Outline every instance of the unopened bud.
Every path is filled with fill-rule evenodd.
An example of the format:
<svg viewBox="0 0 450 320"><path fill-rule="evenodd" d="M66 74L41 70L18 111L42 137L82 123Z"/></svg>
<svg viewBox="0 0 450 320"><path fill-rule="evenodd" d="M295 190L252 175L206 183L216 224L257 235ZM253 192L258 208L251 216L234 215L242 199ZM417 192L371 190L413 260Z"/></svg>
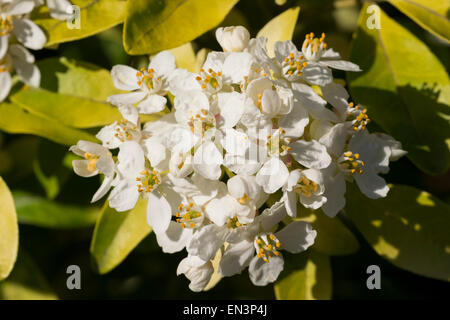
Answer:
<svg viewBox="0 0 450 320"><path fill-rule="evenodd" d="M216 31L216 36L217 40L223 49L224 52L240 52L246 48L250 39L250 35L248 31L245 27L241 26L231 26L233 27L218 28Z"/></svg>

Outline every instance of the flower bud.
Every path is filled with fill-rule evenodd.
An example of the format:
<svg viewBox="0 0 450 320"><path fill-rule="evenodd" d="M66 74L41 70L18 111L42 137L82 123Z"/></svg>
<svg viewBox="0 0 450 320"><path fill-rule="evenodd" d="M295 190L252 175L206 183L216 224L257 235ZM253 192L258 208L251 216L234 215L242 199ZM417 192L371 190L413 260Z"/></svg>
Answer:
<svg viewBox="0 0 450 320"><path fill-rule="evenodd" d="M241 26L234 26L232 27L218 28L216 31L216 38L219 43L223 49L224 52L239 52L244 50L247 46L250 39L250 35L248 31L245 27Z"/></svg>

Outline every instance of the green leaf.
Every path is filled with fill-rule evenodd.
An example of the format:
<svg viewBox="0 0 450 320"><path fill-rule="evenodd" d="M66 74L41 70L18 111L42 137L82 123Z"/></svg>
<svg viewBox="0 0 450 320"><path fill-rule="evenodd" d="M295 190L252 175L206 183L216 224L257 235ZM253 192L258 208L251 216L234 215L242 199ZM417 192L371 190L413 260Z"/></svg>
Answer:
<svg viewBox="0 0 450 320"><path fill-rule="evenodd" d="M40 136L61 144L68 145L74 145L80 140L96 141L95 137L88 133L83 131L68 127L55 120L49 118L45 118L31 113L14 104L8 103L2 103L0 106L0 130L13 134L31 134Z"/></svg>
<svg viewBox="0 0 450 320"><path fill-rule="evenodd" d="M264 37L268 38L267 47L268 52L269 56L274 57L274 52L273 47L276 41L284 41L292 39L300 10L300 7L295 7L289 9L277 16L271 20L258 32L257 37Z"/></svg>
<svg viewBox="0 0 450 320"><path fill-rule="evenodd" d="M0 250L0 280L7 278L13 268L17 256L18 246L18 236L19 238L17 219L13 198L8 187L2 178L0 176Z"/></svg>
<svg viewBox="0 0 450 320"><path fill-rule="evenodd" d="M80 7L80 28L69 29L67 21L62 21L51 18L49 14L48 8L44 6L39 8L38 12L33 17L33 21L44 30L47 36L46 47L59 43L77 40L87 37L108 29L123 22L125 9L125 0L72 0L71 3Z"/></svg>
<svg viewBox="0 0 450 320"><path fill-rule="evenodd" d="M64 204L51 201L36 195L21 191L14 191L13 195L16 207L19 223L24 224L28 224L41 227L56 229L76 228L87 227L95 224L98 216L98 210L91 208L85 208L77 206Z"/></svg>
<svg viewBox="0 0 450 320"><path fill-rule="evenodd" d="M347 203L345 211L365 238L378 254L398 267L420 275L442 280L450 281L450 235L448 228L450 221L450 207L446 204L428 193L408 186L396 185L392 187L386 198L374 200L369 199L362 195L355 186L351 185L348 191Z"/></svg>
<svg viewBox="0 0 450 320"><path fill-rule="evenodd" d="M127 2L127 9L124 25L124 45L125 49L128 53L133 55L148 54L153 54L166 49L174 48L191 41L206 32L217 26L239 0L134 0Z"/></svg>
<svg viewBox="0 0 450 320"><path fill-rule="evenodd" d="M59 299L51 289L47 281L33 260L21 249L21 253L18 258L13 271L8 279L0 283L0 299L5 300L54 300Z"/></svg>
<svg viewBox="0 0 450 320"><path fill-rule="evenodd" d="M124 93L115 88L113 82L110 71L92 64L63 57L55 57L39 61L37 64L41 72L41 88L53 92L76 97L90 99L95 102L99 102L104 103L109 95Z"/></svg>
<svg viewBox="0 0 450 320"><path fill-rule="evenodd" d="M112 123L122 118L117 108L110 105L105 102L99 102L88 99L85 99L73 96L55 93L41 89L29 88L17 92L9 97L12 101L30 112L40 116L58 120L65 125L77 128L86 128L97 127Z"/></svg>
<svg viewBox="0 0 450 320"><path fill-rule="evenodd" d="M104 274L109 272L122 262L128 255L152 230L147 223L146 212L147 205L145 200L139 200L135 208L130 211L124 212L118 212L108 206L108 202L106 202L96 224L90 250L99 273Z"/></svg>
<svg viewBox="0 0 450 320"><path fill-rule="evenodd" d="M289 255L285 254L285 268L281 274L279 279L274 286L275 295L278 300L317 300L315 299L326 300L331 299L332 293L332 275L329 257L313 250L309 250L299 255Z"/></svg>
<svg viewBox="0 0 450 320"><path fill-rule="evenodd" d="M299 220L309 222L317 232L317 236L313 245L312 248L319 252L329 255L347 255L355 253L359 250L359 242L353 234L337 217L333 218L328 217L321 211L311 211L304 209L305 213L299 212L296 220Z"/></svg>
<svg viewBox="0 0 450 320"><path fill-rule="evenodd" d="M362 10L359 22L359 27L352 46L350 60L358 64L363 71L358 73L347 73L351 93L356 101L368 108L369 116L379 125L391 135L402 142L403 146L412 162L422 170L430 174L439 174L447 171L450 164L450 154L449 150L450 142L448 135L450 131L450 81L449 76L444 66L428 47L409 31L380 10L381 29L368 29L367 23L366 5Z"/></svg>
<svg viewBox="0 0 450 320"><path fill-rule="evenodd" d="M447 16L448 16L450 8L450 1L434 0L388 0L392 4L409 17L424 29L432 33L448 43L450 43L450 22Z"/></svg>

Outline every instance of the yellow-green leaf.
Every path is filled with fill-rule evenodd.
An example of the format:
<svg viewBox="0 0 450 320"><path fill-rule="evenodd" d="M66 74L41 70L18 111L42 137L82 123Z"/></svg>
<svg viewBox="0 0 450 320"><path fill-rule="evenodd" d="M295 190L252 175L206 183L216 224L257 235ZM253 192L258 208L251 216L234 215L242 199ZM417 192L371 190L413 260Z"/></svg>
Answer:
<svg viewBox="0 0 450 320"><path fill-rule="evenodd" d="M366 12L367 4L362 10L359 22L359 27L352 46L350 60L359 65L363 71L351 73L347 75L351 93L356 102L367 107L369 116L379 125L391 135L402 142L403 146L408 152L408 156L414 164L424 171L431 174L438 174L446 172L450 165L450 139L448 134L450 130L450 79L445 67L429 48L422 41L401 25L392 19L380 9L380 17L381 29L369 29L367 22L369 16Z"/></svg>
<svg viewBox="0 0 450 320"><path fill-rule="evenodd" d="M450 21L448 18L450 7L450 2L441 0L388 0L392 4L423 28L449 43L450 43Z"/></svg>
<svg viewBox="0 0 450 320"><path fill-rule="evenodd" d="M9 97L11 101L32 113L42 117L46 117L60 121L62 124L76 128L85 128L98 127L109 124L121 119L121 115L117 108L104 102L98 102L90 99L86 99L73 96L55 93L41 89L30 88L25 90L21 90Z"/></svg>
<svg viewBox="0 0 450 320"><path fill-rule="evenodd" d="M0 283L0 299L5 300L54 300L59 299L51 289L42 273L31 258L21 249L21 253L18 258L13 271L8 279Z"/></svg>
<svg viewBox="0 0 450 320"><path fill-rule="evenodd" d="M17 218L13 198L8 187L0 176L0 250L0 280L5 279L10 274L16 260L18 248L18 229Z"/></svg>
<svg viewBox="0 0 450 320"><path fill-rule="evenodd" d="M313 249L299 255L291 255L285 258L285 268L281 274L279 280L274 284L275 295L278 300L326 300L331 299L332 291L332 273L330 263L329 256L316 252Z"/></svg>
<svg viewBox="0 0 450 320"><path fill-rule="evenodd" d="M127 2L126 16L124 24L124 46L126 51L130 54L136 55L145 54L152 54L167 49L175 48L193 40L199 36L217 26L224 19L227 14L239 0L152 0L135 0Z"/></svg>
<svg viewBox="0 0 450 320"><path fill-rule="evenodd" d="M29 112L14 104L8 103L2 103L0 106L0 130L13 134L31 134L40 136L61 144L70 145L74 145L80 140L96 141L95 137L88 133L83 131L68 127L55 120L49 118L45 118Z"/></svg>
<svg viewBox="0 0 450 320"><path fill-rule="evenodd" d="M35 195L20 191L14 191L13 195L16 207L18 219L21 224L28 224L48 228L61 229L87 227L95 224L99 211L93 208L85 208L51 201Z"/></svg>
<svg viewBox="0 0 450 320"><path fill-rule="evenodd" d="M366 198L354 185L350 185L347 195L347 203L345 211L365 238L378 254L400 268L428 277L450 281L450 234L448 229L450 224L450 207L429 193L408 186L396 185L392 187L386 198L374 200Z"/></svg>
<svg viewBox="0 0 450 320"><path fill-rule="evenodd" d="M261 29L257 35L257 37L266 37L268 40L267 44L267 48L269 56L274 57L274 52L273 47L276 41L284 41L292 39L300 10L300 7L295 7L287 10L271 20Z"/></svg>
<svg viewBox="0 0 450 320"><path fill-rule="evenodd" d="M100 274L104 274L109 272L122 262L128 255L152 230L147 223L146 212L147 205L145 200L140 200L134 209L126 212L118 212L108 206L108 202L105 203L104 207L95 227L94 234L92 239L90 251L95 261L97 269Z"/></svg>
<svg viewBox="0 0 450 320"><path fill-rule="evenodd" d="M191 72L196 72L195 68L196 66L197 58L192 45L190 42L178 47L170 50L171 53L175 56L177 67L185 69Z"/></svg>
<svg viewBox="0 0 450 320"><path fill-rule="evenodd" d="M359 248L359 242L353 234L337 217L331 218L325 215L321 210L317 211L299 210L296 220L308 221L317 232L317 236L313 245L312 248L319 252L329 255L348 255L357 252Z"/></svg>
<svg viewBox="0 0 450 320"><path fill-rule="evenodd" d="M34 22L43 29L47 36L47 41L46 46L48 47L58 43L66 42L81 39L95 34L108 29L123 22L125 9L125 0L71 0L72 5L77 5L80 9L80 28L68 28L68 21L62 21L51 18L48 11L47 7L40 7L38 11L33 17Z"/></svg>

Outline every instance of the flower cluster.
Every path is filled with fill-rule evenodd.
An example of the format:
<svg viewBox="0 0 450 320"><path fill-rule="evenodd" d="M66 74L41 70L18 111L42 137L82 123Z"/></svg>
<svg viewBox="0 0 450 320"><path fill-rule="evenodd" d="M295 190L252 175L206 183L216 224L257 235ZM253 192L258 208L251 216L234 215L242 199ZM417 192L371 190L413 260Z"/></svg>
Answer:
<svg viewBox="0 0 450 320"><path fill-rule="evenodd" d="M198 73L176 68L175 57L166 50L153 57L148 67L138 70L122 65L114 66L111 72L115 86L126 93L110 96L107 101L118 107L124 119L102 128L97 136L102 144L81 141L70 149L85 159L73 161L74 171L85 178L103 173L104 181L92 200L97 201L111 189L108 205L118 211L131 210L140 198L148 199L147 220L156 235L157 241L164 252L173 253L186 249L187 257L180 262L177 273L186 275L194 292L204 290L214 271L212 260L218 261L217 271L222 277L238 274L248 267L251 281L256 285L263 286L276 280L284 265L282 252L300 253L315 243L316 232L308 223L297 219L297 205L314 210L321 208L327 216L334 217L345 205L346 183L356 182L361 192L370 198L385 197L389 189L380 175L388 172L390 162L405 154L399 142L384 134L368 133L367 126L370 120L366 109L351 102L344 87L333 81L331 68L350 71L361 71L357 65L340 59L339 54L327 47L324 34L317 37L312 33L307 35L299 51L292 41L277 42L274 46L274 58L268 55L265 38L250 39L248 31L242 27L218 28L216 36L224 52L210 52ZM168 104L171 110L156 121L143 124L139 115L162 112ZM268 208L267 198L278 193L279 201Z"/></svg>
<svg viewBox="0 0 450 320"><path fill-rule="evenodd" d="M19 80L33 87L39 87L40 83L40 72L35 63L35 59L32 53L27 49L38 50L43 48L47 40L44 32L28 17L34 8L44 4L43 0L0 0L0 103L8 96L11 89L12 83L11 74L14 70ZM47 5L49 9L51 17L62 20L66 19L70 14L72 7L69 1L65 0L47 0Z"/></svg>

